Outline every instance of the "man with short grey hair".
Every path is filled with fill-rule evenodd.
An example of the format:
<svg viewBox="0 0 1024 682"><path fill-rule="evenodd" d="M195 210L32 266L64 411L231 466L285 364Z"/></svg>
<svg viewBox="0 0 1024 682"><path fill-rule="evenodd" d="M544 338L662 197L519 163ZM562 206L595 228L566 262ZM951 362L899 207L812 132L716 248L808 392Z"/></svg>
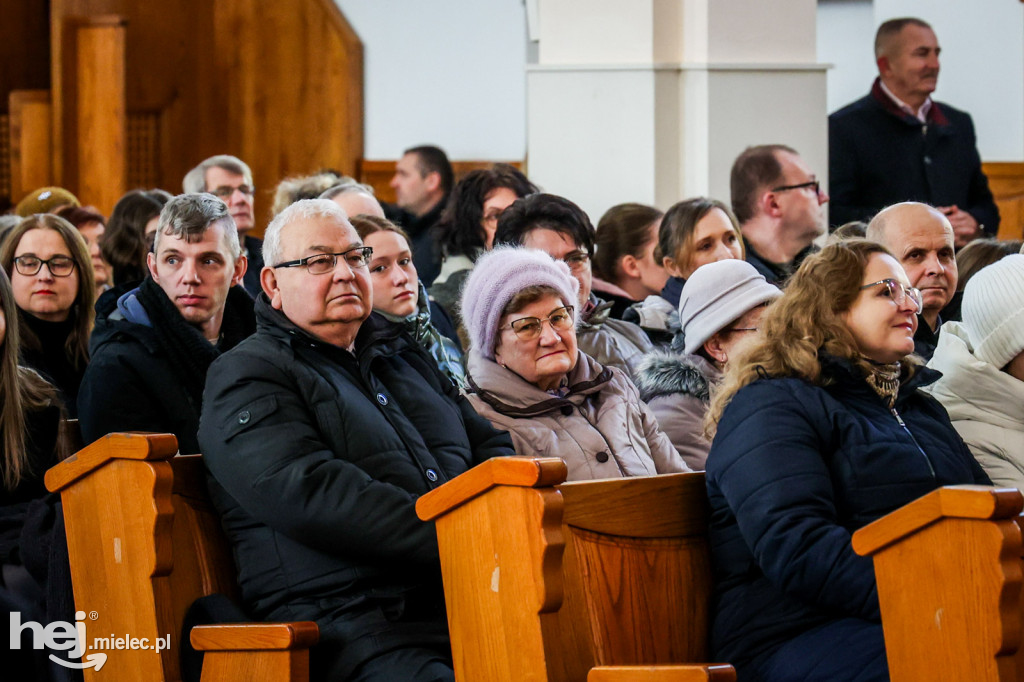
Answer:
<svg viewBox="0 0 1024 682"><path fill-rule="evenodd" d="M255 227L254 206L255 189L251 169L244 161L232 155L218 155L206 159L187 173L183 181L184 193L208 192L218 197L227 205L238 232L243 254L247 257L249 266L243 279L243 285L253 298L260 293L259 275L263 265L261 250L261 240L248 234Z"/></svg>
<svg viewBox="0 0 1024 682"><path fill-rule="evenodd" d="M238 284L246 271L246 258L242 255L235 226L225 203L210 194L183 194L169 201L161 213L154 249L148 256L150 275L138 287L100 305L90 343L92 358L83 378L78 400L80 428L87 443L114 431L150 431L174 433L182 453L199 453L197 431L207 370L214 359L256 330L252 299Z"/></svg>
<svg viewBox="0 0 1024 682"><path fill-rule="evenodd" d="M940 313L954 297L958 282L958 273L954 247L954 230L948 219L940 210L920 202L902 202L888 207L879 212L868 225L866 237L885 246L903 266L911 285L921 291L923 303L915 336L915 353L929 360L936 347L942 323Z"/></svg>
<svg viewBox="0 0 1024 682"><path fill-rule="evenodd" d="M490 456L514 454L508 434L497 431L477 413L405 329L371 313L370 253L340 208L327 199L297 201L276 216L267 229L264 247L263 294L256 300L257 333L218 360L211 369L204 396L200 435L204 462L213 478L209 489L234 551L245 607L261 620L314 620L319 624L320 642L311 652L311 680L454 681L434 524L419 521L414 510L416 499Z"/></svg>
<svg viewBox="0 0 1024 682"><path fill-rule="evenodd" d="M319 198L331 200L339 205L350 218L359 215L368 215L382 218L386 217L381 205L374 195L372 187L359 183L340 184L330 188L321 194Z"/></svg>

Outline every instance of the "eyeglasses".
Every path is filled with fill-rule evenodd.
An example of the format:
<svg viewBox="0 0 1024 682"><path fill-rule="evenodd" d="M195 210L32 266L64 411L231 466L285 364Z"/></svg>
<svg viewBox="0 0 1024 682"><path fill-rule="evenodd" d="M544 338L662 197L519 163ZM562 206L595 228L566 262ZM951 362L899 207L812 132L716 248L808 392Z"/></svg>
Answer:
<svg viewBox="0 0 1024 682"><path fill-rule="evenodd" d="M335 269L339 257L342 257L350 269L362 269L368 266L373 251L372 247L363 246L354 248L343 252L317 254L301 259L280 263L272 268L285 268L305 266L309 273L315 275L327 274Z"/></svg>
<svg viewBox="0 0 1024 682"><path fill-rule="evenodd" d="M26 255L14 258L14 263L18 273L24 276L33 276L40 272L43 265L46 265L51 275L55 277L65 277L71 275L75 268L75 262L72 257L61 255L56 255L46 260L41 259L35 256Z"/></svg>
<svg viewBox="0 0 1024 682"><path fill-rule="evenodd" d="M585 268L590 261L590 257L588 253L581 251L575 251L563 257L562 260L574 271L579 271Z"/></svg>
<svg viewBox="0 0 1024 682"><path fill-rule="evenodd" d="M573 312L574 306L564 306L553 311L547 318L527 317L517 319L501 329L511 329L519 339L526 341L533 340L541 336L544 322L548 322L554 331L566 331L573 328L574 324Z"/></svg>
<svg viewBox="0 0 1024 682"><path fill-rule="evenodd" d="M221 186L208 190L208 192L222 199L230 198L236 190L247 196L251 196L255 193L255 188L244 184L236 187L226 186Z"/></svg>
<svg viewBox="0 0 1024 682"><path fill-rule="evenodd" d="M889 295L898 306L903 306L909 298L915 305L919 314L923 308L923 300L921 292L916 288L907 286L895 279L888 278L864 285L860 287L861 290L882 284L886 285Z"/></svg>
<svg viewBox="0 0 1024 682"><path fill-rule="evenodd" d="M750 328L735 328L724 330L728 333L737 332L757 332L759 328L755 327Z"/></svg>
<svg viewBox="0 0 1024 682"><path fill-rule="evenodd" d="M777 187L771 189L772 192L778 192L801 189L808 188L813 188L815 195L820 194L820 180L814 180L808 182L792 185L785 185Z"/></svg>

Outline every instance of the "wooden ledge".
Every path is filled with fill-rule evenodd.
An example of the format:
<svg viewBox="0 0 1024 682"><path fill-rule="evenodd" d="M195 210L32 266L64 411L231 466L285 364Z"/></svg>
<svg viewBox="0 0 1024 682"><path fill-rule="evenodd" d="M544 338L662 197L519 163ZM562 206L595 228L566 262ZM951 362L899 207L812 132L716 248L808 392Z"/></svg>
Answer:
<svg viewBox="0 0 1024 682"><path fill-rule="evenodd" d="M724 664L701 664L699 665L663 665L641 666L601 666L590 669L586 682L736 682L736 672L732 665Z"/></svg>
<svg viewBox="0 0 1024 682"><path fill-rule="evenodd" d="M567 476L567 469L564 461L559 458L495 457L482 463L438 488L420 497L416 504L416 512L420 519L426 521L433 520L499 485L534 488L553 486L564 482Z"/></svg>
<svg viewBox="0 0 1024 682"><path fill-rule="evenodd" d="M1019 490L970 485L942 487L900 508L880 519L856 531L853 536L853 548L860 555L869 556L943 518L952 518L988 520L1007 519L1018 515L1024 506L1024 497Z"/></svg>
<svg viewBox="0 0 1024 682"><path fill-rule="evenodd" d="M50 492L58 492L82 477L116 459L155 461L167 460L175 456L178 449L176 438L171 434L141 433L113 433L99 439L50 469L45 473L44 482Z"/></svg>
<svg viewBox="0 0 1024 682"><path fill-rule="evenodd" d="M190 640L194 648L201 651L258 651L308 649L319 641L319 632L317 624L311 621L301 621L288 623L254 623L195 626L190 633Z"/></svg>

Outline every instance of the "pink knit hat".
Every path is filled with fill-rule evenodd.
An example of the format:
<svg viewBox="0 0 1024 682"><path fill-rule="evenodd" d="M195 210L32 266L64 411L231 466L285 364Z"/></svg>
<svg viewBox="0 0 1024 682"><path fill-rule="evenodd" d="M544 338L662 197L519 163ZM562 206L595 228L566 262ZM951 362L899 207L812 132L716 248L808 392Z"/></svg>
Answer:
<svg viewBox="0 0 1024 682"><path fill-rule="evenodd" d="M461 308L462 321L470 336L471 346L487 359L493 359L499 324L504 308L515 295L529 286L546 285L558 291L565 305L577 306L579 283L571 274L568 266L563 261L557 261L543 251L519 247L499 246L479 258L463 286Z"/></svg>

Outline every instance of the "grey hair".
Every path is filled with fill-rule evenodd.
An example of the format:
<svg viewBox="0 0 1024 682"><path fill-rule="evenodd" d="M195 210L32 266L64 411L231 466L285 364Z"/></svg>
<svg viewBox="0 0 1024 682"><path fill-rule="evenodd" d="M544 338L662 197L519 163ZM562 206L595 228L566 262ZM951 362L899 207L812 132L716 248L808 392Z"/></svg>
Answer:
<svg viewBox="0 0 1024 682"><path fill-rule="evenodd" d="M281 233L284 227L293 222L320 219L333 220L347 226L351 226L346 213L340 206L332 201L319 198L302 200L291 204L273 218L265 231L262 252L265 266L273 267L281 262Z"/></svg>
<svg viewBox="0 0 1024 682"><path fill-rule="evenodd" d="M186 174L183 180L183 191L188 194L193 194L207 191L206 182L206 172L211 168L221 168L229 172L242 175L245 183L251 187L253 186L253 176L250 168L243 160L231 155L217 155L206 159Z"/></svg>
<svg viewBox="0 0 1024 682"><path fill-rule="evenodd" d="M191 243L201 240L206 231L215 223L223 222L224 226L222 239L227 250L236 261L242 253L234 220L231 216L225 203L212 194L205 193L181 194L171 199L160 212L159 226L155 236L153 253L159 253L159 244L163 235L172 236Z"/></svg>
<svg viewBox="0 0 1024 682"><path fill-rule="evenodd" d="M375 192L372 186L362 183L357 182L351 178L347 178L348 181L341 182L329 188L320 194L318 198L330 200L342 194L352 192L361 192L369 195L375 198Z"/></svg>

